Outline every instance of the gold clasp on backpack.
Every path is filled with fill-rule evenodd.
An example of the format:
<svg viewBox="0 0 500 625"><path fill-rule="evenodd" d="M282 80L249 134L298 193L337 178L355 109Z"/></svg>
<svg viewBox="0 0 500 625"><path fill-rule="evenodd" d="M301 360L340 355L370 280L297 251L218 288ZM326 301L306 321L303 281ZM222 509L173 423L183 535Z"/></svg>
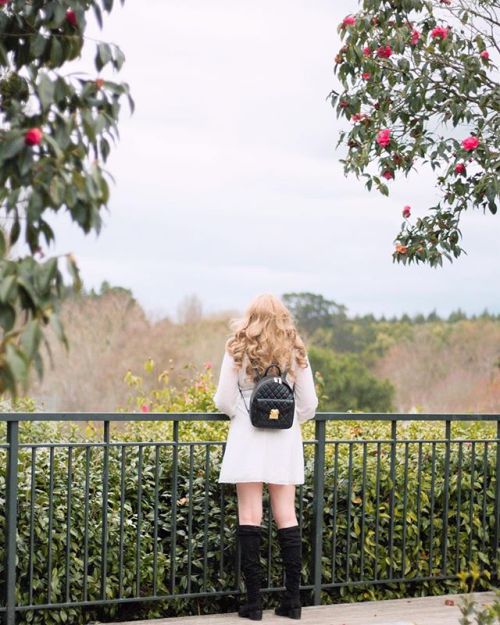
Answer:
<svg viewBox="0 0 500 625"><path fill-rule="evenodd" d="M269 419L278 419L279 417L279 409L273 408L275 409L271 409L269 415Z"/></svg>

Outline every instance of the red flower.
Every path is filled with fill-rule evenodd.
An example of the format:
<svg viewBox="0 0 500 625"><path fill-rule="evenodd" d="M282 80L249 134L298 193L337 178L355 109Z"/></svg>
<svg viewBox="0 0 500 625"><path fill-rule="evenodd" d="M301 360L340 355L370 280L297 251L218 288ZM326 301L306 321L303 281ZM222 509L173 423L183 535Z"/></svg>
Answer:
<svg viewBox="0 0 500 625"><path fill-rule="evenodd" d="M346 17L345 17L342 23L342 26L348 26L355 25L356 21L356 19L354 16L350 15Z"/></svg>
<svg viewBox="0 0 500 625"><path fill-rule="evenodd" d="M413 30L411 34L411 38L410 41L411 45L416 45L420 39L421 36L418 30Z"/></svg>
<svg viewBox="0 0 500 625"><path fill-rule="evenodd" d="M66 21L73 27L77 27L77 19L76 15L72 9L68 9L66 12Z"/></svg>
<svg viewBox="0 0 500 625"><path fill-rule="evenodd" d="M395 251L398 253L405 254L407 251L407 246L399 244L397 244L396 247Z"/></svg>
<svg viewBox="0 0 500 625"><path fill-rule="evenodd" d="M368 72L363 72L361 76L363 80L369 80L371 78L371 74Z"/></svg>
<svg viewBox="0 0 500 625"><path fill-rule="evenodd" d="M392 55L392 50L390 45L384 45L386 46L382 46L377 49L377 56L380 58L388 58Z"/></svg>
<svg viewBox="0 0 500 625"><path fill-rule="evenodd" d="M30 146L39 145L41 142L43 135L42 131L38 128L32 128L25 132L25 144Z"/></svg>
<svg viewBox="0 0 500 625"><path fill-rule="evenodd" d="M207 369L211 369L213 366L211 361L208 361L204 363L204 368Z"/></svg>
<svg viewBox="0 0 500 625"><path fill-rule="evenodd" d="M409 218L411 214L411 207L407 205L407 206L404 207L402 213L404 218Z"/></svg>
<svg viewBox="0 0 500 625"><path fill-rule="evenodd" d="M378 134L377 133L376 141L379 145L383 147L387 147L389 144L391 139L390 138L391 130L389 129L382 129L384 130L380 130Z"/></svg>
<svg viewBox="0 0 500 625"><path fill-rule="evenodd" d="M365 46L363 49L363 55L367 57L371 57L372 55L372 51L370 47L369 46Z"/></svg>
<svg viewBox="0 0 500 625"><path fill-rule="evenodd" d="M449 28L439 26L434 28L431 32L431 37L434 38L441 38L441 40L443 40L447 38L449 32Z"/></svg>
<svg viewBox="0 0 500 625"><path fill-rule="evenodd" d="M475 136L470 136L463 140L461 144L463 148L467 151L471 151L477 148L479 144L479 139Z"/></svg>
<svg viewBox="0 0 500 625"><path fill-rule="evenodd" d="M95 80L95 84L97 89L101 89L104 85L104 79L100 78L98 78Z"/></svg>
<svg viewBox="0 0 500 625"><path fill-rule="evenodd" d="M144 403L141 407L141 412L151 412L151 409L149 405L145 404Z"/></svg>
<svg viewBox="0 0 500 625"><path fill-rule="evenodd" d="M485 50L480 53L480 57L485 60L489 60L489 58L490 56L488 51L486 50Z"/></svg>
<svg viewBox="0 0 500 625"><path fill-rule="evenodd" d="M458 163L455 167L454 171L458 174L466 174L466 168L464 163Z"/></svg>
<svg viewBox="0 0 500 625"><path fill-rule="evenodd" d="M349 102L346 100L342 100L339 102L339 106L342 108L347 108L349 106Z"/></svg>
<svg viewBox="0 0 500 625"><path fill-rule="evenodd" d="M4 6L8 4L10 0L0 0L0 6Z"/></svg>
<svg viewBox="0 0 500 625"><path fill-rule="evenodd" d="M450 0L440 0L440 3L446 5L451 5L452 3L452 1Z"/></svg>
<svg viewBox="0 0 500 625"><path fill-rule="evenodd" d="M387 180L394 179L394 173L390 170L385 170L382 174L383 177Z"/></svg>

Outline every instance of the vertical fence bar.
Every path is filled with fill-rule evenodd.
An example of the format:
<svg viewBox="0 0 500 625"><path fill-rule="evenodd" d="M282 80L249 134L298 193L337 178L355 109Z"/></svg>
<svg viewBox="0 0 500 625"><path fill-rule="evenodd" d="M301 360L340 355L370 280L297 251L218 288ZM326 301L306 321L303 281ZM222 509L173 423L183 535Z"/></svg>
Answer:
<svg viewBox="0 0 500 625"><path fill-rule="evenodd" d="M107 563L107 559L108 509L108 494L109 472L109 453L110 431L110 421L106 419L103 423L103 439L105 443L103 451L102 496L102 521L101 552L102 563L101 590L101 598L106 599Z"/></svg>
<svg viewBox="0 0 500 625"><path fill-rule="evenodd" d="M314 530L313 553L313 572L314 594L313 601L314 605L321 605L322 556L323 518L324 494L325 449L325 430L326 422L322 419L315 421L315 440L314 479L313 526Z"/></svg>
<svg viewBox="0 0 500 625"><path fill-rule="evenodd" d="M390 508L389 513L390 517L389 530L389 580L393 578L394 564L394 552L393 548L394 544L394 523L395 491L396 467L396 452L397 430L397 420L391 420L391 442L390 465L390 481L391 485L390 492Z"/></svg>
<svg viewBox="0 0 500 625"><path fill-rule="evenodd" d="M16 589L16 550L17 516L18 483L19 421L9 421L7 424L7 441L8 445L7 458L6 493L6 555L5 565L6 571L6 625L15 625Z"/></svg>
<svg viewBox="0 0 500 625"><path fill-rule="evenodd" d="M445 437L446 439L445 458L444 493L444 512L442 538L441 567L441 575L446 575L447 567L448 530L448 519L449 497L449 482L450 460L451 421L448 418L445 422Z"/></svg>
<svg viewBox="0 0 500 625"><path fill-rule="evenodd" d="M177 521L177 498L178 476L178 454L179 432L179 422L176 418L173 422L172 451L172 484L171 509L170 562L170 593L174 595L175 589L176 565L176 543Z"/></svg>
<svg viewBox="0 0 500 625"><path fill-rule="evenodd" d="M495 479L496 483L495 498L495 513L494 511L495 521L493 543L493 571L492 576L494 581L499 582L500 578L499 570L500 568L500 556L499 552L500 544L500 469L500 420L497 420L497 431L496 435L497 439L496 444L496 472Z"/></svg>

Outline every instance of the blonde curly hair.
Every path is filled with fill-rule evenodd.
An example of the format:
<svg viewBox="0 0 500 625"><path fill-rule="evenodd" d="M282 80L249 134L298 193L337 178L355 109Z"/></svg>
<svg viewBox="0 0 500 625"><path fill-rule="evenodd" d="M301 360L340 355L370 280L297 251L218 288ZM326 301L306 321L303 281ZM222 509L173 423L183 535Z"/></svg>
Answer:
<svg viewBox="0 0 500 625"><path fill-rule="evenodd" d="M290 312L280 299L273 294L265 293L254 298L251 302L242 318L232 319L230 322L232 334L226 343L226 350L231 354L238 369L242 368L246 359L245 373L250 380L255 379L255 368L261 377L269 365L278 364L282 371L287 370L291 378L295 380L294 369L294 359L297 364L305 369L308 365L305 344L299 335Z"/></svg>

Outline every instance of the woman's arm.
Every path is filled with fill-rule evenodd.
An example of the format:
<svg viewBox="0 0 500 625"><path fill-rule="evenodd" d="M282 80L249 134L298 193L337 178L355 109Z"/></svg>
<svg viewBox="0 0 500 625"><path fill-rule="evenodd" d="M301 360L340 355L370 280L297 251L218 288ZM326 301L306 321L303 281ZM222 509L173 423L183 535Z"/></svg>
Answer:
<svg viewBox="0 0 500 625"><path fill-rule="evenodd" d="M218 384L216 392L213 398L215 404L219 411L232 418L234 417L236 405L239 396L238 381L238 372L232 356L225 350L220 372Z"/></svg>
<svg viewBox="0 0 500 625"><path fill-rule="evenodd" d="M308 420L314 418L318 404L318 399L315 388L313 375L309 359L307 358L308 367L304 368L300 366L296 366L295 397L297 418L299 423L303 423Z"/></svg>

